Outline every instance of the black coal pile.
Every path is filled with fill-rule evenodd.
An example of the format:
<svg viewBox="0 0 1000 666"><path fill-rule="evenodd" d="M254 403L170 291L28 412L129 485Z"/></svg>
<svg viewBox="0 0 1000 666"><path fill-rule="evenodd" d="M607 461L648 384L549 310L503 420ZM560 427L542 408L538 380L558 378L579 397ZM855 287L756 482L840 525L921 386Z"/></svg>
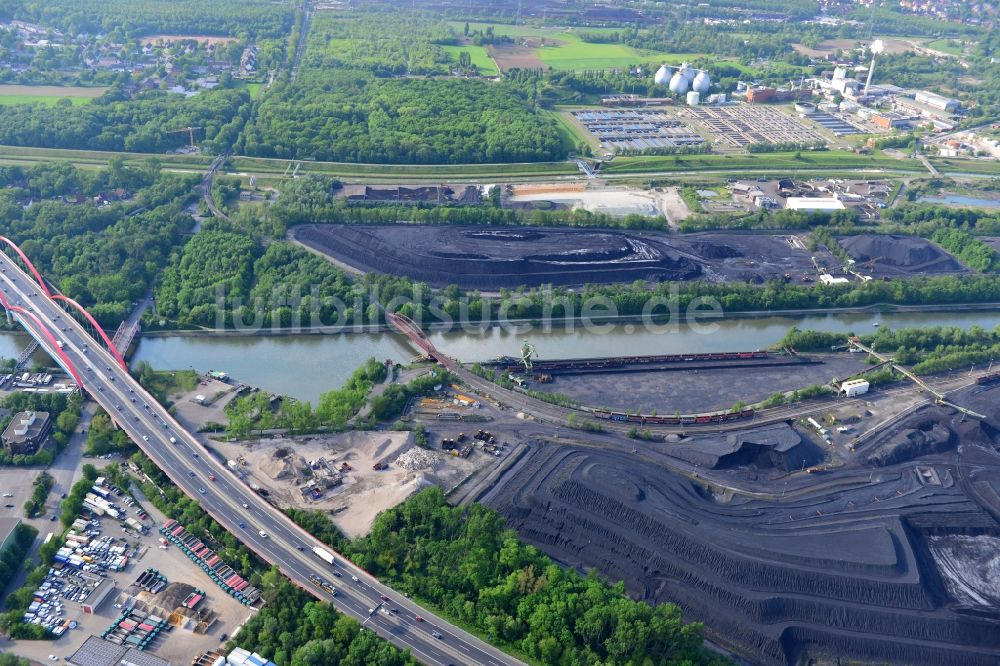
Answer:
<svg viewBox="0 0 1000 666"><path fill-rule="evenodd" d="M840 245L859 263L875 261L876 265L884 265L912 272L956 272L964 270L963 266L950 255L931 242L922 238L896 235L863 234L839 239Z"/></svg>

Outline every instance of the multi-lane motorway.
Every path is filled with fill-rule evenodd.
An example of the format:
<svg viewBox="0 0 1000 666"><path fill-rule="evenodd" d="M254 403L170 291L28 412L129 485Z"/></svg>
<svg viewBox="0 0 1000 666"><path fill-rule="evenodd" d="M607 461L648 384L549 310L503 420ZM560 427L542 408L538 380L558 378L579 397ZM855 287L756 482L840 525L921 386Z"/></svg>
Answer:
<svg viewBox="0 0 1000 666"><path fill-rule="evenodd" d="M311 549L319 543L235 477L138 384L73 318L63 311L11 258L0 252L0 292L9 304L27 309L33 316L13 313L18 320L54 359L64 354L76 369L91 397L106 410L137 445L188 495L196 500L210 515L264 560L279 567L286 576L316 596L334 604L340 611L361 621L365 630L372 630L431 666L458 664L482 666L504 666L522 663L427 611L336 554L336 564L332 566L318 558ZM311 574L332 583L339 593L334 597L310 583ZM41 328L46 326L62 347L56 349Z"/></svg>

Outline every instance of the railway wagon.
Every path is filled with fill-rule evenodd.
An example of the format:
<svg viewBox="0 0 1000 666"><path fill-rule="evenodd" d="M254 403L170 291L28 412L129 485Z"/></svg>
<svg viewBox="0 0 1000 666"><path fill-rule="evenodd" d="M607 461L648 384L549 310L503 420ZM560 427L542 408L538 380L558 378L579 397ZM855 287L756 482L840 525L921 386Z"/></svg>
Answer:
<svg viewBox="0 0 1000 666"><path fill-rule="evenodd" d="M998 373L994 373L976 378L975 382L977 385L986 386L992 385L1000 383L1000 372L996 372Z"/></svg>
<svg viewBox="0 0 1000 666"><path fill-rule="evenodd" d="M744 352L720 352L689 354L614 357L589 359L575 359L534 361L531 368L536 371L547 370L593 370L620 367L628 365L641 365L666 363L763 359L768 357L768 351L748 351ZM495 362L496 366L509 369L522 366L522 360L506 357Z"/></svg>

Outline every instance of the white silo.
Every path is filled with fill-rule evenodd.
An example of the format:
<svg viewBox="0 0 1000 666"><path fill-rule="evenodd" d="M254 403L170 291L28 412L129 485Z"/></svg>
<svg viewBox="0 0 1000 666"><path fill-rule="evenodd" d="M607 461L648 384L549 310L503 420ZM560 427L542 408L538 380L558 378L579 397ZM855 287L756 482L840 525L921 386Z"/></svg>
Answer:
<svg viewBox="0 0 1000 666"><path fill-rule="evenodd" d="M695 106L699 105L700 101L700 93L696 91L687 92L686 101L689 106Z"/></svg>
<svg viewBox="0 0 1000 666"><path fill-rule="evenodd" d="M683 63L681 68L681 72L687 80L689 84L693 81L696 75L698 70L693 69L688 63Z"/></svg>
<svg viewBox="0 0 1000 666"><path fill-rule="evenodd" d="M654 78L654 83L658 85L664 85L669 81L670 77L670 73L666 66L662 65L656 72Z"/></svg>
<svg viewBox="0 0 1000 666"><path fill-rule="evenodd" d="M688 91L689 86L689 82L682 72L678 71L673 76L670 81L669 87L670 91L676 94L682 95Z"/></svg>
<svg viewBox="0 0 1000 666"><path fill-rule="evenodd" d="M695 77L692 83L692 89L702 94L707 93L711 86L711 79L707 72L701 70Z"/></svg>

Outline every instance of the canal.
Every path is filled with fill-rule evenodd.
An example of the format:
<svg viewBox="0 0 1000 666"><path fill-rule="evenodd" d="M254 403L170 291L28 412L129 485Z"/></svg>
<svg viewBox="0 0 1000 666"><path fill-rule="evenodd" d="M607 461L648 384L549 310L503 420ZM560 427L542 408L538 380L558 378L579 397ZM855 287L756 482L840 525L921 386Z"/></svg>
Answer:
<svg viewBox="0 0 1000 666"><path fill-rule="evenodd" d="M876 324L893 328L948 326L992 328L1000 324L1000 311L972 312L908 312L733 318L703 321L699 328L682 324L655 331L622 324L591 331L579 325L574 330L510 329L497 327L475 332L430 333L430 340L442 351L465 362L491 359L501 355L517 356L523 340L529 340L537 349L538 359L750 350L768 347L780 340L792 325L807 330L874 332ZM322 392L341 386L352 370L369 357L407 362L417 354L404 337L393 333L355 333L332 335L246 336L162 336L142 338L131 362L147 361L157 369L225 370L237 380L314 403ZM0 335L0 357L16 357L27 342L25 333L4 333Z"/></svg>

